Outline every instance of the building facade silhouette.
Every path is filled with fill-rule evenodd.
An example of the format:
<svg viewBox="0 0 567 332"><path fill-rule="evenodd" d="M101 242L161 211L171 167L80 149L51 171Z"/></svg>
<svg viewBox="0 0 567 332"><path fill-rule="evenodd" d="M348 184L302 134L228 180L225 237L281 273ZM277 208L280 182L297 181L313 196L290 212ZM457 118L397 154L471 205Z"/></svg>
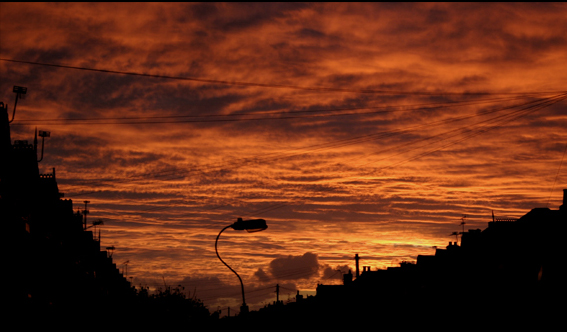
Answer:
<svg viewBox="0 0 567 332"><path fill-rule="evenodd" d="M49 174L40 174L38 164L37 131L32 145L25 140L16 140L12 143L7 106L0 102L0 215L6 236L8 254L3 267L9 286L9 295L5 298L9 309L21 313L28 313L30 318L40 314L65 315L71 317L73 313L85 315L94 311L106 310L132 302L135 290L119 271L106 251L101 251L99 238L94 237L92 232L85 229L83 223L85 215L74 211L72 199L64 199L58 188L55 169Z"/></svg>
<svg viewBox="0 0 567 332"><path fill-rule="evenodd" d="M444 248L437 248L434 255L418 255L416 263L402 262L399 267L391 267L384 270L375 270L365 267L359 277L354 279L350 271L345 277L343 285L318 285L316 296L319 304L338 317L387 317L394 319L414 318L407 324L416 325L426 322L432 324L441 317L447 322L462 322L465 317L471 321L487 324L490 320L510 324L520 323L526 319L542 321L560 320L566 308L564 301L567 291L567 273L563 262L567 252L564 237L567 226L567 189L564 189L563 204L556 210L545 208L535 208L517 220L492 218L485 230L475 229L462 233L461 244L452 241Z"/></svg>

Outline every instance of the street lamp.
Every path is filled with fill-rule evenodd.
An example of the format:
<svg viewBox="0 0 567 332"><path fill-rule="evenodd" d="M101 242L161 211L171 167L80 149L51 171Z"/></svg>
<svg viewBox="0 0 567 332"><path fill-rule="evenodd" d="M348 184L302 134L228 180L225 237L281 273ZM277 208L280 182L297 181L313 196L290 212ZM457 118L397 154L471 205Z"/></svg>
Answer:
<svg viewBox="0 0 567 332"><path fill-rule="evenodd" d="M243 283L241 278L235 270L230 267L227 263L223 261L218 252L218 241L222 232L228 228L232 228L235 230L245 230L250 233L251 232L256 232L264 230L268 227L264 219L242 220L242 218L238 218L236 222L230 225L223 228L219 233L216 239L215 244L215 248L216 254L220 261L234 273L238 278L241 284L242 298L241 314L244 314L248 312L248 306L246 305L245 298Z"/></svg>

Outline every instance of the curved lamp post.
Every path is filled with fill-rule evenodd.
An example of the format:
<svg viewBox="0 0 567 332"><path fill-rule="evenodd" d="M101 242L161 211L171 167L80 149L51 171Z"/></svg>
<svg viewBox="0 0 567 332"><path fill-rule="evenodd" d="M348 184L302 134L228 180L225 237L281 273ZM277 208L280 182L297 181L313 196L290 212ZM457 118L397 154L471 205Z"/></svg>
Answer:
<svg viewBox="0 0 567 332"><path fill-rule="evenodd" d="M235 230L245 230L248 232L256 232L264 230L268 227L264 219L242 220L242 218L238 218L236 222L222 229L217 236L215 244L215 248L216 254L220 261L234 273L238 278L241 284L242 298L241 314L244 314L248 312L248 306L246 305L245 298L243 283L241 278L235 270L231 268L228 264L223 261L218 252L217 245L218 247L218 241L222 232L228 228L232 228Z"/></svg>

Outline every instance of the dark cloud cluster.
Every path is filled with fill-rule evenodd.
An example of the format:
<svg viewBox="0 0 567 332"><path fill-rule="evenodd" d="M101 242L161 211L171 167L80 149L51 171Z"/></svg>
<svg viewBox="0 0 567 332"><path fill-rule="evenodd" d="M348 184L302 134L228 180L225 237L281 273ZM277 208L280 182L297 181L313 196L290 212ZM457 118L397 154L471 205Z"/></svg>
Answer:
<svg viewBox="0 0 567 332"><path fill-rule="evenodd" d="M316 254L308 252L298 256L291 255L276 258L271 261L268 268L269 273L265 272L261 267L253 274L260 282L268 282L274 280L279 281L307 279L315 277L318 277L320 268L319 262Z"/></svg>
<svg viewBox="0 0 567 332"><path fill-rule="evenodd" d="M306 279L316 275L319 271L319 263L316 254L308 252L300 256L294 256L290 255L286 257L277 258L271 261L269 267L270 272L274 278L284 280Z"/></svg>

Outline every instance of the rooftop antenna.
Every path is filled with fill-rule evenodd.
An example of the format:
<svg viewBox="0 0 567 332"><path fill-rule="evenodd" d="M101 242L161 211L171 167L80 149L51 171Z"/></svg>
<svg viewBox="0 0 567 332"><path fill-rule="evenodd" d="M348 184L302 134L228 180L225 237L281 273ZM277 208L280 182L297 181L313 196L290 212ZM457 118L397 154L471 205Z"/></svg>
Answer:
<svg viewBox="0 0 567 332"><path fill-rule="evenodd" d="M467 217L467 215L463 215L462 219L461 217L462 222L460 224L462 227L462 233L464 233L464 226L466 223L465 221Z"/></svg>
<svg viewBox="0 0 567 332"><path fill-rule="evenodd" d="M166 283L165 278L163 275L162 277L165 289L165 292L169 292L170 288L168 287Z"/></svg>
<svg viewBox="0 0 567 332"><path fill-rule="evenodd" d="M127 267L129 263L129 260L126 261L122 263L124 266L124 270L123 270L125 278L126 276L127 278Z"/></svg>
<svg viewBox="0 0 567 332"><path fill-rule="evenodd" d="M85 207L85 208L83 212L84 218L84 229L86 232L87 228L87 215L89 212L87 209L87 204L91 202L87 200L84 201Z"/></svg>
<svg viewBox="0 0 567 332"><path fill-rule="evenodd" d="M24 97L27 92L27 87L15 86L13 88L13 92L16 93L16 98L14 107L13 112L12 120L9 120L9 123L13 122L13 121L15 117L16 108L18 100L19 99L24 99Z"/></svg>
<svg viewBox="0 0 567 332"><path fill-rule="evenodd" d="M41 162L43 158L44 154L44 141L45 137L50 137L50 132L46 131L39 131L39 136L42 137L42 143L41 154L41 158L37 161L40 162ZM36 141L37 139L37 127L36 129Z"/></svg>
<svg viewBox="0 0 567 332"><path fill-rule="evenodd" d="M106 249L109 253L109 258L112 258L113 252L116 249L115 246L109 246L111 247L106 247Z"/></svg>
<svg viewBox="0 0 567 332"><path fill-rule="evenodd" d="M89 226L85 229L88 229L92 227L94 227L94 233L96 236L96 226L105 224L103 223L105 222L101 219L100 219L93 221L91 226ZM99 229L99 243L100 241L100 227Z"/></svg>

